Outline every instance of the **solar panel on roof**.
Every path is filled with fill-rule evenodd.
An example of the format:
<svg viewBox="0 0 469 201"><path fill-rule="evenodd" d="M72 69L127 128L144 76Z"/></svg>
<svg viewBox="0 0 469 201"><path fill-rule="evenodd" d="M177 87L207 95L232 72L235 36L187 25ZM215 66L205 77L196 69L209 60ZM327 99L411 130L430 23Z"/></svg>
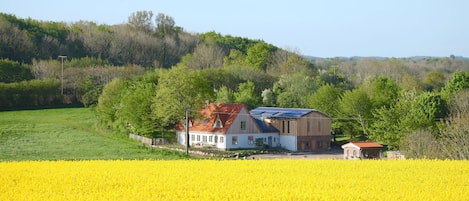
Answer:
<svg viewBox="0 0 469 201"><path fill-rule="evenodd" d="M308 109L301 109L281 108L280 108L259 107L250 111L251 115L260 115L265 118L286 119L294 119L299 118L313 111L314 110Z"/></svg>
<svg viewBox="0 0 469 201"><path fill-rule="evenodd" d="M256 115L261 116L264 118L283 119L287 120L297 119L312 112L316 111L318 111L313 109L295 108L286 108L266 107L259 107L250 111L251 115Z"/></svg>

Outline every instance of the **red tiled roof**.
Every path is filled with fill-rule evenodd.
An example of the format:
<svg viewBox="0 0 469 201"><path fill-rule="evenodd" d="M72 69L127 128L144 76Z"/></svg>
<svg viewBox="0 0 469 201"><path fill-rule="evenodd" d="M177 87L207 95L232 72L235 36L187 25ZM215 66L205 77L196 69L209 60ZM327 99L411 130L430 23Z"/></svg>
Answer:
<svg viewBox="0 0 469 201"><path fill-rule="evenodd" d="M230 104L218 103L216 104L212 103L208 106L199 111L201 116L194 120L191 120L192 126L190 127L190 131L198 131L213 132L226 133L236 118L239 112L244 108L244 104ZM215 121L219 118L221 122L222 128L214 128ZM175 129L179 131L183 131L184 127L182 123L178 123Z"/></svg>
<svg viewBox="0 0 469 201"><path fill-rule="evenodd" d="M382 145L376 142L349 142L361 148L379 147L383 147Z"/></svg>

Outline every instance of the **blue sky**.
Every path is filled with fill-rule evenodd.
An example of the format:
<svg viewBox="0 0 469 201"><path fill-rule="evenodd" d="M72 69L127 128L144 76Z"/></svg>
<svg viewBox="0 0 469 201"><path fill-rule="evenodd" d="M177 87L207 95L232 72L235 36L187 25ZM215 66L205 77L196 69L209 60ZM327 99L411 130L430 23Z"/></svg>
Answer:
<svg viewBox="0 0 469 201"><path fill-rule="evenodd" d="M355 0L325 0L321 1L309 0L238 0L234 1L206 0L93 0L68 1L50 0L0 0L0 12L13 14L21 18L30 18L48 21L76 22L80 20L92 21L109 25L125 23L132 12L144 10L153 11L154 14L163 13L174 18L177 25L192 33L200 33L211 31L254 39L260 39L279 47L297 51L303 55L323 57L349 56L373 56L396 57L425 56L448 56L452 55L469 57L469 0Z"/></svg>

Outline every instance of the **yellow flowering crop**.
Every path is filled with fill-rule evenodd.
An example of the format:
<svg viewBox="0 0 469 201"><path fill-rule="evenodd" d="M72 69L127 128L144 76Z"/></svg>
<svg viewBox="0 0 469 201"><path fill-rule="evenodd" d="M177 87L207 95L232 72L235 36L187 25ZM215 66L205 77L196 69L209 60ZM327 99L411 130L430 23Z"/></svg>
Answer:
<svg viewBox="0 0 469 201"><path fill-rule="evenodd" d="M182 160L178 161L51 161L29 162L0 162L0 200L263 200L423 200L469 200L469 161L432 161L428 160L388 161L367 160L361 161L329 160L239 160L235 161L197 160Z"/></svg>

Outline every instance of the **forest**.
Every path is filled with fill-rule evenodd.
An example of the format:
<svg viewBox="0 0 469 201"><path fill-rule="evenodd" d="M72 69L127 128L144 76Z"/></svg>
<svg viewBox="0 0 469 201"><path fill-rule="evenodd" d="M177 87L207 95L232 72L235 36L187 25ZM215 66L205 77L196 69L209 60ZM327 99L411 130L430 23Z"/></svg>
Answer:
<svg viewBox="0 0 469 201"><path fill-rule="evenodd" d="M172 17L161 13L154 15L152 11L138 11L130 14L126 23L115 25L98 24L87 21L68 23L22 19L10 14L0 13L0 110L82 106L93 108L103 127L126 133L131 132L146 136L159 136L162 131L170 129L184 117L185 110L196 110L202 107L206 101L244 104L249 108L264 106L317 109L334 118L332 134L348 136L352 140L372 140L385 144L389 150L401 150L410 158L436 158L469 159L469 66L468 58L451 55L447 57L429 57L389 58L384 57L320 58L303 55L298 51L277 47L262 40L221 34L214 31L203 33L189 33L177 25Z"/></svg>

